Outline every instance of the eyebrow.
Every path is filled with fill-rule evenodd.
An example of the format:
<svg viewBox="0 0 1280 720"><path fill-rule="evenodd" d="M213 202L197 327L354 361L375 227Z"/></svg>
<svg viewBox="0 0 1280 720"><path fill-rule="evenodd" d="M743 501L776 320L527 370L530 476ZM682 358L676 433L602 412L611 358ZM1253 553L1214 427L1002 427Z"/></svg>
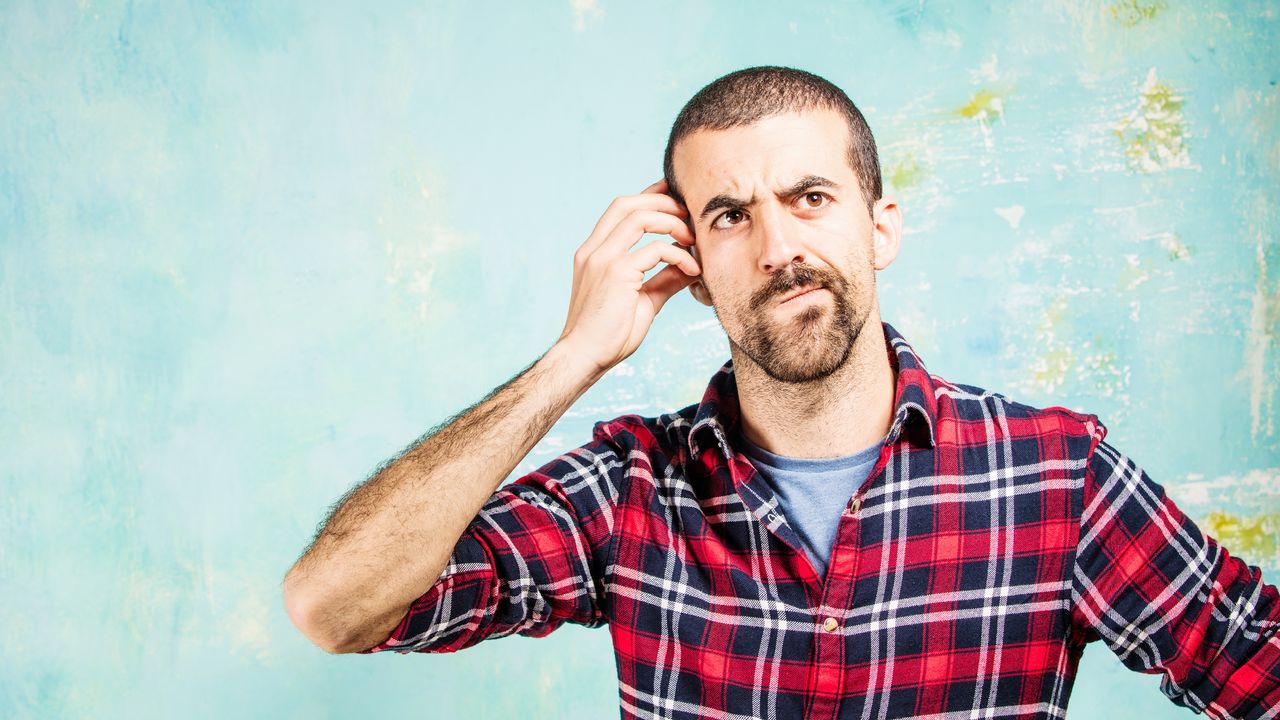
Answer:
<svg viewBox="0 0 1280 720"><path fill-rule="evenodd" d="M710 199L700 212L698 219L700 223L709 215L716 210L727 208L738 208L748 206L757 202L755 196L748 200L739 199L726 194L719 194ZM804 177L789 187L777 194L781 197L789 197L798 195L815 186L826 186L837 190L841 187L836 183L823 177L810 174Z"/></svg>

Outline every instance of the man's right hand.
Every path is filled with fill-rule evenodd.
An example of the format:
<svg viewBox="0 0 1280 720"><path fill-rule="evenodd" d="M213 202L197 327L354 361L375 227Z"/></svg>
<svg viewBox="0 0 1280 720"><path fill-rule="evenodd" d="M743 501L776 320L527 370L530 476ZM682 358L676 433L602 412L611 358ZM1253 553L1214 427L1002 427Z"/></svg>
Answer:
<svg viewBox="0 0 1280 720"><path fill-rule="evenodd" d="M638 195L617 197L602 216L589 237L575 253L573 283L567 321L559 342L573 347L595 362L602 374L631 355L640 345L658 312L671 297L694 282L702 271L686 247L694 245L694 237L686 222L688 210L666 192L668 188L665 179L652 184ZM676 239L675 243L656 241L633 252L629 251L645 233L664 234ZM669 265L645 282L644 274L660 263L665 261Z"/></svg>
<svg viewBox="0 0 1280 720"><path fill-rule="evenodd" d="M568 320L560 341L526 370L466 412L389 463L342 500L312 544L286 575L283 588L287 613L298 628L317 645L333 653L367 650L388 637L418 597L439 579L463 533L501 483L561 416L602 374L635 351L664 302L696 279L701 270L687 248L695 241L684 221L688 211L669 195L661 181L638 195L615 199L574 258L574 280ZM675 237L676 246L660 241L629 253L645 232ZM671 264L645 282L644 273L663 261Z"/></svg>

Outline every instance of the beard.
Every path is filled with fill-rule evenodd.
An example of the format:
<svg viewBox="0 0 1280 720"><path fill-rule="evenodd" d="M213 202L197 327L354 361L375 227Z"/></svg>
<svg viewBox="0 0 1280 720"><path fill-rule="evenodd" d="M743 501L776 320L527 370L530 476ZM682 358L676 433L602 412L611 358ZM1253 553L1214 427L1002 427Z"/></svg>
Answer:
<svg viewBox="0 0 1280 720"><path fill-rule="evenodd" d="M856 299L870 297L858 275L847 279L834 269L821 269L801 263L792 263L787 271L775 273L768 284L752 295L744 308L735 307L732 316L745 320L738 340L726 329L731 347L742 352L768 376L778 382L796 384L815 382L828 377L845 365L869 314L871 301L860 303ZM775 309L779 299L803 287L822 287L831 292L831 302L823 298L783 317L779 317ZM719 303L712 306L723 328L725 319L720 315ZM874 269L867 275L874 285Z"/></svg>

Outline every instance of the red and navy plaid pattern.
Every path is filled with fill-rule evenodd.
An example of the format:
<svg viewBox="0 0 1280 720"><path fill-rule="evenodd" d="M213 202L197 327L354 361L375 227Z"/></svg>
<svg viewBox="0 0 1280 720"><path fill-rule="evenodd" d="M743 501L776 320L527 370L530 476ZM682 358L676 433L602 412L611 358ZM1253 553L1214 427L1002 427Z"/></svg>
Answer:
<svg viewBox="0 0 1280 720"><path fill-rule="evenodd" d="M654 418L627 415L595 425L592 440L496 491L464 534L440 580L415 603L388 639L367 651L453 652L504 635L544 636L565 622L609 627L616 655L623 718L1063 718L1084 644L1100 638L1130 669L1163 675L1162 690L1175 702L1216 718L1280 718L1280 598L1258 573L1201 532L1133 461L1102 441L1106 431L1095 417L1056 407L1039 409L930 375L901 335L885 324L890 356L897 373L896 412L877 464L853 497L831 499L844 507L827 575L818 577L775 497L747 459L727 444L740 413L731 360L715 374L700 404Z"/></svg>

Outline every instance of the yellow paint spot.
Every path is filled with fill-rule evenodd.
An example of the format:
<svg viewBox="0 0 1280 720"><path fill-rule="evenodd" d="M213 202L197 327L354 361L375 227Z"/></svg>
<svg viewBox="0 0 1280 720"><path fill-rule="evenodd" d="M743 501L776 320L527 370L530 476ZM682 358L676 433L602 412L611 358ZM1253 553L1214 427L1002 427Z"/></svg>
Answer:
<svg viewBox="0 0 1280 720"><path fill-rule="evenodd" d="M1051 394L1057 390L1063 385L1070 370L1074 364L1074 359L1070 348L1064 346L1055 348L1039 356L1031 368L1034 383L1043 388L1046 394Z"/></svg>
<svg viewBox="0 0 1280 720"><path fill-rule="evenodd" d="M1117 354L1103 347L1097 347L1092 340L1076 338L1071 326L1073 315L1070 308L1070 295L1064 294L1057 297L1042 311L1033 337L1022 341L1018 344L1020 357L1030 348L1035 353L1025 368L1010 384L1018 391L1036 399L1051 399L1063 392L1086 392L1090 395L1113 398L1118 408L1112 418L1118 417L1129 402L1130 367L1120 363Z"/></svg>
<svg viewBox="0 0 1280 720"><path fill-rule="evenodd" d="M1210 512L1201 523L1202 530L1216 540L1234 556L1241 557L1251 564L1271 564L1276 560L1277 546L1277 537L1280 533L1280 513L1264 513L1250 518L1227 512L1214 510Z"/></svg>
<svg viewBox="0 0 1280 720"><path fill-rule="evenodd" d="M957 109L956 113L961 117L982 120L989 120L1003 116L1003 95L993 89L985 88L977 91L966 104Z"/></svg>
<svg viewBox="0 0 1280 720"><path fill-rule="evenodd" d="M1176 167L1189 167L1191 163L1185 139L1186 123L1181 111L1185 100L1171 86L1157 79L1155 68L1151 68L1142 87L1138 107L1118 122L1113 131L1123 145L1124 153L1131 169L1148 173Z"/></svg>
<svg viewBox="0 0 1280 720"><path fill-rule="evenodd" d="M887 169L886 176L892 188L896 190L902 190L919 184L927 173L914 154L908 154L892 162Z"/></svg>
<svg viewBox="0 0 1280 720"><path fill-rule="evenodd" d="M1160 12L1166 8L1166 3L1162 0L1154 2L1143 2L1139 0L1122 0L1111 3L1108 8L1112 17L1125 27L1131 28L1155 18Z"/></svg>
<svg viewBox="0 0 1280 720"><path fill-rule="evenodd" d="M1032 384L1035 389L1047 396L1059 391L1066 381L1071 368L1075 365L1075 358L1070 344L1060 341L1059 336L1067 314L1067 299L1059 295L1044 312L1040 320L1036 336L1036 345L1045 349L1035 359L1031 365Z"/></svg>

